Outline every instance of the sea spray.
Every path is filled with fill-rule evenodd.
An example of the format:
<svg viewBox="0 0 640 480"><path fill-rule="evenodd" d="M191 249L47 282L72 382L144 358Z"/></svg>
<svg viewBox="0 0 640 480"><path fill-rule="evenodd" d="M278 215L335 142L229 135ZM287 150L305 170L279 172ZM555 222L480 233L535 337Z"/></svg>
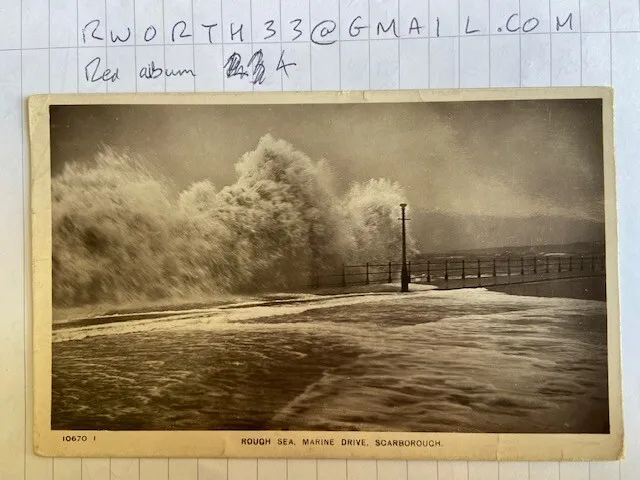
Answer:
<svg viewBox="0 0 640 480"><path fill-rule="evenodd" d="M177 301L194 295L304 287L316 273L339 267L344 262L396 262L399 250L398 204L405 200L399 184L383 179L353 184L343 196L336 192L328 162L313 160L287 142L267 135L236 163L236 183L219 188L205 178L176 193L166 179L160 177L148 160L105 147L91 163L70 161L52 180L53 258L53 298L55 306L62 307L163 299Z"/></svg>
<svg viewBox="0 0 640 480"><path fill-rule="evenodd" d="M404 192L398 183L391 182L387 179L373 179L364 184L354 183L343 199L344 213L347 219L352 240L350 261L361 263L370 261L381 262L397 259L402 237L398 219L399 213L399 204L405 201ZM414 242L410 234L407 240L409 253L414 250Z"/></svg>
<svg viewBox="0 0 640 480"><path fill-rule="evenodd" d="M97 155L93 164L67 163L62 173L52 179L53 300L55 305L77 305L109 301L122 301L137 296L160 297L168 295L165 262L172 254L171 225L175 223L174 211L167 186L162 180L154 178L141 159L117 153L109 148Z"/></svg>

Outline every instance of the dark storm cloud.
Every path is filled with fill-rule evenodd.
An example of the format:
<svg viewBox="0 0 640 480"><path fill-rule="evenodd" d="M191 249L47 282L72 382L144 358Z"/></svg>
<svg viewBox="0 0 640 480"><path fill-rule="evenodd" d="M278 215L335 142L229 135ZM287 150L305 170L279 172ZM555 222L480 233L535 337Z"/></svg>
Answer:
<svg viewBox="0 0 640 480"><path fill-rule="evenodd" d="M405 188L409 203L422 210L446 213L519 217L549 215L602 221L603 217L602 123L600 101L539 101L420 104L245 106L100 106L54 107L52 114L52 153L55 173L68 161L90 161L102 144L145 156L180 189L195 181L208 178L219 187L233 183L235 176L234 165L242 154L254 148L260 137L267 133L286 140L315 159L325 158L333 169L338 188L343 191L351 182L383 177L398 181Z"/></svg>

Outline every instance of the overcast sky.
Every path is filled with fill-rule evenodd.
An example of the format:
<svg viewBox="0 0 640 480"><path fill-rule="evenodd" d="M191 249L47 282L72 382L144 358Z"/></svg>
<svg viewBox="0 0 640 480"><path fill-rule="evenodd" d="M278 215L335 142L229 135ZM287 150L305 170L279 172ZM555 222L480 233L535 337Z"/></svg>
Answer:
<svg viewBox="0 0 640 480"><path fill-rule="evenodd" d="M543 214L601 221L604 215L603 200L602 126L600 101L564 101L488 102L425 104L405 104L270 106L93 106L52 107L52 155L55 174L68 161L90 161L102 144L144 155L180 190L193 181L209 178L218 188L235 182L234 165L242 154L254 148L261 136L267 133L286 140L315 160L325 158L334 170L338 190L344 191L351 182L383 177L397 181L404 187L411 207L432 211L461 214L483 214L505 217L524 217Z"/></svg>

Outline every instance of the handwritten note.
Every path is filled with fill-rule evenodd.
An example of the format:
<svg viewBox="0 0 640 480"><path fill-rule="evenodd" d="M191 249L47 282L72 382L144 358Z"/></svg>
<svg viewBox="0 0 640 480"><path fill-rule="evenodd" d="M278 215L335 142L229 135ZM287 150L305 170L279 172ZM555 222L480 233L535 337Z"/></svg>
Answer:
<svg viewBox="0 0 640 480"><path fill-rule="evenodd" d="M503 9L493 15L487 1L481 9L470 1L467 10L454 18L440 7L432 9L423 8L415 1L412 9L388 11L380 1L375 8L362 1L349 2L347 10L338 15L310 16L308 11L285 16L276 8L250 12L250 18L245 20L235 12L225 15L222 8L214 8L196 1L192 7L156 16L158 21L135 21L134 14L128 23L122 14L111 20L109 12L83 11L78 14L78 47L84 51L80 54L82 80L87 83L117 84L135 75L137 88L142 91L154 90L159 81L164 85L168 79L188 78L195 87L197 76L210 76L213 68L227 82L241 90L264 85L281 90L283 77L290 78L300 67L300 45L306 45L306 52L312 45L320 58L324 54L319 50L350 42L368 47L362 54L371 55L369 41L394 42L415 40L418 47L432 39L455 39L459 41L474 37L480 42L491 36L516 34L520 38L530 35L571 33L579 30L579 12L575 1L552 10L532 8L526 13L515 1L513 10ZM405 61L421 63L428 62L428 51L418 48L409 48ZM135 62L126 55L107 54L114 47L134 47ZM400 55L381 44L382 53L395 57ZM358 58L350 58L348 62L357 64ZM397 64L399 59L389 58Z"/></svg>

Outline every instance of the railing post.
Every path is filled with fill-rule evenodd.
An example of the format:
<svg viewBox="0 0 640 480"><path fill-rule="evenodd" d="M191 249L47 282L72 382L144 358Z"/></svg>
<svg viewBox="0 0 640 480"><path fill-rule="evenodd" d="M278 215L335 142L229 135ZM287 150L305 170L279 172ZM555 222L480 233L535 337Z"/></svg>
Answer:
<svg viewBox="0 0 640 480"><path fill-rule="evenodd" d="M479 258L477 260L477 277L480 278L481 278L481 262Z"/></svg>
<svg viewBox="0 0 640 480"><path fill-rule="evenodd" d="M520 271L520 275L523 276L524 276L524 258L525 257L521 256L520 263L521 268Z"/></svg>
<svg viewBox="0 0 640 480"><path fill-rule="evenodd" d="M465 261L466 260L462 259L461 268L461 279L464 280L465 278Z"/></svg>
<svg viewBox="0 0 640 480"><path fill-rule="evenodd" d="M561 273L562 271L562 265L561 263L562 257L558 257L558 273Z"/></svg>
<svg viewBox="0 0 640 480"><path fill-rule="evenodd" d="M346 287L346 267L344 263L342 266L342 281L341 283L342 287Z"/></svg>
<svg viewBox="0 0 640 480"><path fill-rule="evenodd" d="M508 256L507 259L507 275L510 279L511 273L510 256Z"/></svg>
<svg viewBox="0 0 640 480"><path fill-rule="evenodd" d="M573 270L572 263L572 256L569 256L569 271L571 272Z"/></svg>
<svg viewBox="0 0 640 480"><path fill-rule="evenodd" d="M550 270L549 271L550 261L549 256L546 256L546 273L549 274Z"/></svg>
<svg viewBox="0 0 640 480"><path fill-rule="evenodd" d="M448 280L449 277L448 272L448 259L445 259L445 277L444 275L445 280Z"/></svg>
<svg viewBox="0 0 640 480"><path fill-rule="evenodd" d="M584 269L584 258L581 254L580 259L580 271L583 271Z"/></svg>
<svg viewBox="0 0 640 480"><path fill-rule="evenodd" d="M369 262L367 262L366 265L366 273L365 284L368 285L369 285L370 281L369 280Z"/></svg>
<svg viewBox="0 0 640 480"><path fill-rule="evenodd" d="M408 282L411 283L411 261L408 261L407 264L407 268Z"/></svg>
<svg viewBox="0 0 640 480"><path fill-rule="evenodd" d="M496 265L496 259L494 256L493 261L493 265L492 276L495 277L497 276Z"/></svg>
<svg viewBox="0 0 640 480"><path fill-rule="evenodd" d="M386 283L392 283L392 265L390 261L388 263L388 282Z"/></svg>
<svg viewBox="0 0 640 480"><path fill-rule="evenodd" d="M428 259L427 264L427 282L431 282L430 266L430 262Z"/></svg>
<svg viewBox="0 0 640 480"><path fill-rule="evenodd" d="M537 258L534 254L533 261L533 271L534 275L537 274Z"/></svg>
<svg viewBox="0 0 640 480"><path fill-rule="evenodd" d="M591 271L595 271L595 255L592 255L591 258Z"/></svg>

